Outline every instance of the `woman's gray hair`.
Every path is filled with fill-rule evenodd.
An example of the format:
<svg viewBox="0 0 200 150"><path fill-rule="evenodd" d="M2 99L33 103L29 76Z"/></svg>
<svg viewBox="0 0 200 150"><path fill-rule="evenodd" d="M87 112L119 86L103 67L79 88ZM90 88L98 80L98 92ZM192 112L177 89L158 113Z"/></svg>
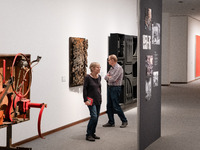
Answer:
<svg viewBox="0 0 200 150"><path fill-rule="evenodd" d="M93 71L91 70L98 66L101 65L97 62L92 62L89 67L91 72Z"/></svg>

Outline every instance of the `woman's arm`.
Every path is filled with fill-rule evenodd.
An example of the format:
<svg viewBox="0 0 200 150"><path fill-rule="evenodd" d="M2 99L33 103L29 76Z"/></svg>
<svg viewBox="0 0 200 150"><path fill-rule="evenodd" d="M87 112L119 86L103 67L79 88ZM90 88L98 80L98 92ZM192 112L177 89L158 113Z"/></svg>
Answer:
<svg viewBox="0 0 200 150"><path fill-rule="evenodd" d="M87 101L88 91L88 85L89 83L88 76L85 76L84 80L83 89L83 97L85 103Z"/></svg>

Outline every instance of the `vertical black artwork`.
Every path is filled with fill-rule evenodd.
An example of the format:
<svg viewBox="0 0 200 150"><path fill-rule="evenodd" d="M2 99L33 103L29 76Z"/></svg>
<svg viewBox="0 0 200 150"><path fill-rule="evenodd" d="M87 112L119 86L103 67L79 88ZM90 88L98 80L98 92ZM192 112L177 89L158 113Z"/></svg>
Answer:
<svg viewBox="0 0 200 150"><path fill-rule="evenodd" d="M129 104L135 102L137 97L137 36L128 35L116 33L111 33L109 39L109 55L114 54L118 57L118 64L121 65L124 71L124 76L122 84L122 90L120 94L120 103ZM108 65L108 70L110 66L111 65Z"/></svg>

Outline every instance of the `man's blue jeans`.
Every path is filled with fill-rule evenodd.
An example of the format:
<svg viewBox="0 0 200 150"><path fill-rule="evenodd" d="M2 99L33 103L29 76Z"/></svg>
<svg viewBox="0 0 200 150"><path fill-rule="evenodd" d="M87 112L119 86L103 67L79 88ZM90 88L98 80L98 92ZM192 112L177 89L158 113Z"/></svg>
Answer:
<svg viewBox="0 0 200 150"><path fill-rule="evenodd" d="M91 105L93 106L88 106L90 113L90 119L88 123L87 129L87 133L86 136L90 136L89 135L93 136L95 134L96 130L96 128L98 121L100 110L100 105Z"/></svg>
<svg viewBox="0 0 200 150"><path fill-rule="evenodd" d="M127 120L119 104L119 100L121 91L121 86L108 86L108 88L107 95L108 93L107 100L107 114L109 119L108 123L113 124L111 125L115 124L114 116L114 112L116 112L121 120L123 122L127 122Z"/></svg>

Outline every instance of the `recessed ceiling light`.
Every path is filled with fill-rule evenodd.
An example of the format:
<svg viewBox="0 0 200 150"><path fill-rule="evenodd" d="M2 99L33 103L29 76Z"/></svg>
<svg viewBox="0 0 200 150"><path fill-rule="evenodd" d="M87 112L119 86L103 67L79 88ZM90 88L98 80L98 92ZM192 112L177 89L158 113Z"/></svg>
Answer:
<svg viewBox="0 0 200 150"><path fill-rule="evenodd" d="M179 2L178 0L178 3L182 3L184 2L180 0Z"/></svg>

